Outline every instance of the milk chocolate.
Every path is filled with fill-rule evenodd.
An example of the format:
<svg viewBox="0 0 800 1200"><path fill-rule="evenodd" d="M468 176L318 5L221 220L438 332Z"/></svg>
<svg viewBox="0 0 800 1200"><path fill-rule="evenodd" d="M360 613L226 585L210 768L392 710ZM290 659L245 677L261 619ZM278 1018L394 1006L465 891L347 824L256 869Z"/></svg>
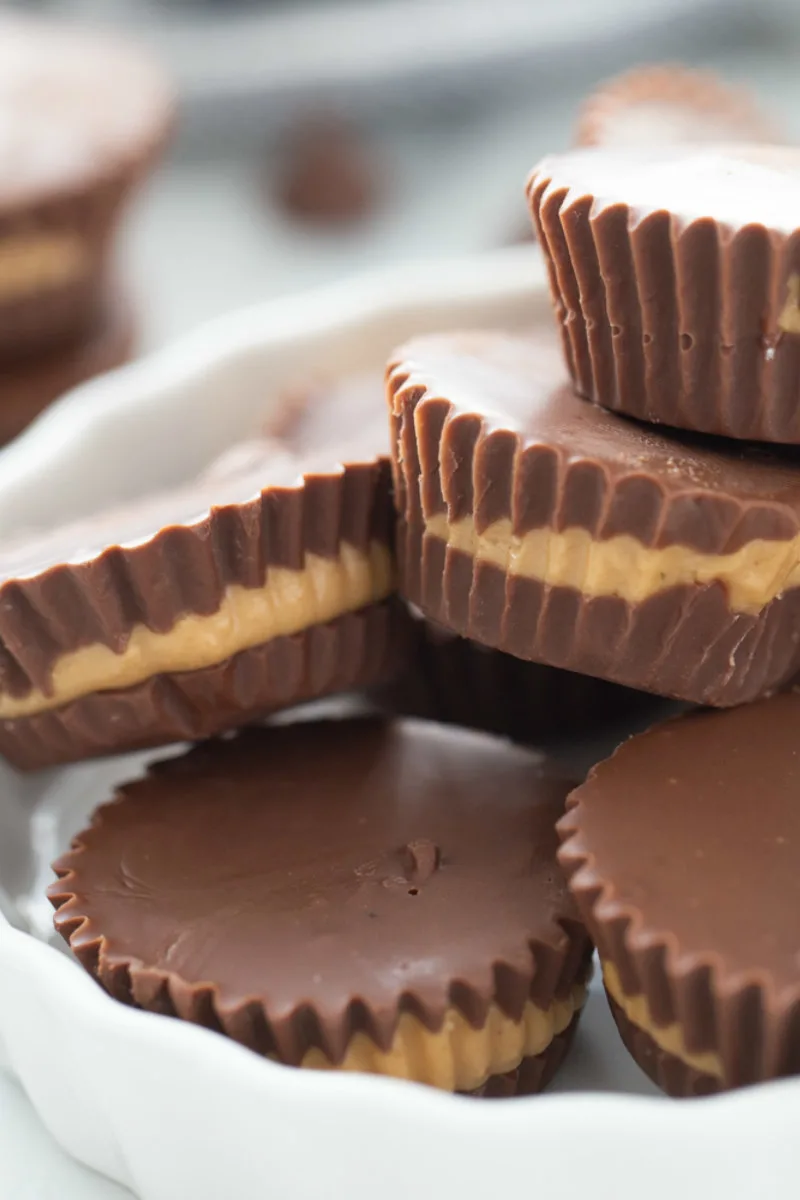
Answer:
<svg viewBox="0 0 800 1200"><path fill-rule="evenodd" d="M4 444L15 437L54 401L66 392L95 376L123 365L132 357L136 339L136 324L129 300L118 292L113 292L107 296L97 324L88 334L77 341L47 354L37 354L0 367L0 444Z"/></svg>
<svg viewBox="0 0 800 1200"><path fill-rule="evenodd" d="M112 239L127 201L165 143L172 121L173 95L165 79L147 57L120 40L80 32L60 24L4 13L0 19L0 107L5 117L0 140L0 155L5 165L0 182L0 356L4 362L36 352L50 353L72 341L90 338L101 317Z"/></svg>
<svg viewBox="0 0 800 1200"><path fill-rule="evenodd" d="M687 1056L715 1055L714 1086L726 1088L800 1073L800 962L798 956L800 889L797 727L800 720L800 694L794 691L727 712L698 712L666 722L624 743L612 758L600 764L571 796L559 830L563 843L559 858L606 970L613 969L621 995L647 1005L650 1027L644 1030L657 1043L661 1031L677 1025Z"/></svg>
<svg viewBox="0 0 800 1200"><path fill-rule="evenodd" d="M634 1024L616 1003L611 996L607 995L608 1003L621 1038L630 1055L657 1087L675 1098L713 1095L720 1089L717 1080L712 1076L695 1069L676 1056L661 1048L648 1033Z"/></svg>
<svg viewBox="0 0 800 1200"><path fill-rule="evenodd" d="M584 102L574 141L580 146L641 147L647 149L660 144L664 145L731 142L776 143L783 140L779 130L762 112L748 89L726 83L712 71L694 69L676 64L656 64L637 68L602 83Z"/></svg>
<svg viewBox="0 0 800 1200"><path fill-rule="evenodd" d="M208 668L157 675L129 688L95 692L35 715L0 722L0 753L18 769L30 770L176 742L198 740L315 699L331 695L380 688L387 691L404 668L413 647L413 629L404 605L395 600L377 604L290 636L277 637Z"/></svg>
<svg viewBox="0 0 800 1200"><path fill-rule="evenodd" d="M734 438L800 444L800 149L755 144L743 146L679 146L630 149L590 148L542 160L528 180L528 195L539 241L544 252L567 365L579 394L615 411L651 422Z"/></svg>
<svg viewBox="0 0 800 1200"><path fill-rule="evenodd" d="M387 375L393 427L395 494L399 513L398 552L402 593L430 619L457 633L517 656L692 702L724 706L751 700L787 681L800 666L800 587L793 585L795 542L800 530L800 465L790 451L780 456L760 447L661 432L609 413L574 396L561 361L556 335L543 326L525 339L477 333L419 339L395 353ZM518 572L454 542L453 528L470 521L477 541L504 522L515 555L526 535L542 530L561 536L577 531L597 561L607 546L622 555L609 585L598 592ZM739 584L737 552L750 562L778 546L781 557L763 605L730 589ZM637 576L636 555L645 555L647 575ZM661 572L659 551L671 554Z"/></svg>
<svg viewBox="0 0 800 1200"><path fill-rule="evenodd" d="M438 1031L453 1006L475 1028L482 1027L493 1004L511 1021L519 1021L529 1001L544 1011L587 976L590 946L555 865L555 828L570 783L540 756L504 741L422 722L394 722L370 717L257 728L157 764L142 779L122 787L54 867L60 880L49 888L57 927L84 966L119 1000L206 1025L284 1063L298 1065L313 1047L340 1064L355 1034L362 1032L382 1051L389 1051L402 1013L412 1013L428 1031Z"/></svg>

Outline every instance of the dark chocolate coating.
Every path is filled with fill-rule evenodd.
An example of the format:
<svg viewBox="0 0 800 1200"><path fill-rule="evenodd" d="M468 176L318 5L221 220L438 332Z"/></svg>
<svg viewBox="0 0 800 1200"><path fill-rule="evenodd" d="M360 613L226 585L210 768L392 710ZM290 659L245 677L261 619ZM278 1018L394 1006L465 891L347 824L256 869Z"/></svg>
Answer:
<svg viewBox="0 0 800 1200"><path fill-rule="evenodd" d="M124 295L114 292L105 296L99 319L86 335L76 342L48 354L40 354L0 366L0 445L14 438L47 407L66 392L93 377L122 365L130 359L136 338L136 323L129 303Z"/></svg>
<svg viewBox="0 0 800 1200"><path fill-rule="evenodd" d="M580 394L622 414L671 426L723 436L788 444L800 444L800 219L796 214L800 174L800 150L756 145L743 147L659 146L629 151L591 148L545 159L529 177L528 194L537 235L548 265L551 289L569 371ZM783 312L794 291L793 329L782 325Z"/></svg>
<svg viewBox="0 0 800 1200"><path fill-rule="evenodd" d="M555 824L570 784L537 755L484 735L418 722L392 722L375 717L254 729L153 766L145 778L122 788L54 868L60 880L50 888L58 927L82 962L116 997L209 1024L263 1053L297 1064L311 1045L340 1062L355 1031L363 1030L388 1050L401 1012L414 1012L429 1029L438 1029L451 1004L479 1027L492 1000L512 1019L519 1019L528 998L545 1008L583 975L590 949L555 863Z"/></svg>
<svg viewBox="0 0 800 1200"><path fill-rule="evenodd" d="M91 693L55 709L13 720L0 720L0 753L18 769L31 770L154 746L201 739L255 721L264 716L320 697L375 687L388 688L407 660L413 640L409 617L402 603L396 600L352 612L326 624L313 626L295 635L274 638L211 667L156 676L126 689Z"/></svg>
<svg viewBox="0 0 800 1200"><path fill-rule="evenodd" d="M634 605L615 595L589 597L570 587L552 587L474 559L424 531L425 518L445 513L451 522L471 515L479 532L505 517L517 536L537 528L586 528L598 542L623 533L654 549L678 544L710 555L731 553L755 538L789 540L800 531L800 463L761 448L654 431L576 399L565 381L555 335L541 328L525 340L489 333L420 339L398 352L387 381L394 436L399 569L402 593L433 620L455 632L517 656L692 702L726 706L758 697L789 679L800 666L800 588L781 594L757 614L732 611L722 582L669 587Z"/></svg>
<svg viewBox="0 0 800 1200"><path fill-rule="evenodd" d="M800 693L791 692L727 712L698 712L666 722L628 741L573 793L559 831L564 843L559 858L603 959L615 965L626 995L646 995L653 1021L660 1026L680 1022L689 1052L716 1051L722 1059L724 1087L800 1073L800 805L797 801L800 775L796 733L800 722Z"/></svg>

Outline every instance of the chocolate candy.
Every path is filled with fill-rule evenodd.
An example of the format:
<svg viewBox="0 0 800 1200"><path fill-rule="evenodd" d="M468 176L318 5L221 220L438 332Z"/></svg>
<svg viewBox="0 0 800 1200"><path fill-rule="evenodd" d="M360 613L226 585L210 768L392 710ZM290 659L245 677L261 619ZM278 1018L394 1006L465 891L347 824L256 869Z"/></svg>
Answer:
<svg viewBox="0 0 800 1200"><path fill-rule="evenodd" d="M454 1090L499 1092L538 1085L562 1055L582 1004L591 948L555 865L555 829L570 783L538 755L493 738L420 722L390 722L375 717L254 729L154 766L144 778L121 788L54 867L60 880L49 888L57 926L83 964L119 1000L204 1024L286 1064L363 1070L412 1078Z"/></svg>
<svg viewBox="0 0 800 1200"><path fill-rule="evenodd" d="M693 702L725 706L755 698L787 680L800 666L800 474L799 465L756 448L664 434L611 414L574 396L563 366L556 334L542 328L523 340L492 333L421 338L396 352L388 371L388 390L394 433L394 465L401 592L431 619L451 630L514 655Z"/></svg>
<svg viewBox="0 0 800 1200"><path fill-rule="evenodd" d="M385 604L394 589L389 466L378 454L337 467L335 450L304 456L265 440L246 448L245 463L234 454L196 483L4 548L0 554L0 750L18 766L29 768L185 737L202 737L342 685L373 685L385 680L392 664L403 658L405 614L397 604L368 615L369 606Z"/></svg>
<svg viewBox="0 0 800 1200"><path fill-rule="evenodd" d="M800 438L800 149L750 145L709 147L591 148L543 160L529 178L528 194L540 244L545 255L568 368L579 393L615 411L652 422L730 437L797 445Z"/></svg>
<svg viewBox="0 0 800 1200"><path fill-rule="evenodd" d="M800 694L792 692L728 712L697 712L663 724L628 741L571 795L559 832L564 841L559 859L602 958L606 985L623 1037L634 1056L659 1084L674 1094L697 1094L800 1073L800 760L797 749Z"/></svg>
<svg viewBox="0 0 800 1200"><path fill-rule="evenodd" d="M0 108L4 117L0 141L0 355L5 361L92 337L102 319L111 240L127 200L165 142L172 118L173 94L158 70L145 57L122 42L78 32L62 25L5 14L0 19Z"/></svg>
<svg viewBox="0 0 800 1200"><path fill-rule="evenodd" d="M640 67L602 83L584 103L575 137L576 145L651 148L655 145L710 143L715 144L726 141L774 143L782 140L780 133L764 115L747 89L727 84L711 71L692 69L678 65L661 64Z"/></svg>

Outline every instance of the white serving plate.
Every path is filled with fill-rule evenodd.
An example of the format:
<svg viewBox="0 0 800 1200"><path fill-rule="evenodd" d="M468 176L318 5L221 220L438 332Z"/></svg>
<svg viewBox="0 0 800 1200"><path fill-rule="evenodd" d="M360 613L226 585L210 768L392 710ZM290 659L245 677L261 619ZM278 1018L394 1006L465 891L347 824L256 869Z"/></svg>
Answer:
<svg viewBox="0 0 800 1200"><path fill-rule="evenodd" d="M287 1200L406 1200L410 1196L468 1200L527 1195L556 1200L588 1194L610 1200L672 1200L677 1196L734 1200L796 1194L800 1169L800 1081L771 1085L711 1100L670 1102L656 1095L621 1047L598 988L594 989L573 1055L548 1096L502 1103L482 1103L387 1079L283 1069L206 1030L124 1007L109 999L55 943L43 890L50 878L49 863L118 781L139 771L146 755L134 756L23 777L0 763L0 879L5 917L0 916L0 1048L54 1137L78 1159L133 1189L144 1200L247 1200L269 1196ZM394 344L416 331L479 324L522 328L547 306L539 260L531 247L466 261L413 266L247 311L215 323L166 352L77 390L0 456L0 536L88 511L105 501L184 479L261 422L277 387L310 369L345 371L379 366ZM574 747L585 762L604 747Z"/></svg>

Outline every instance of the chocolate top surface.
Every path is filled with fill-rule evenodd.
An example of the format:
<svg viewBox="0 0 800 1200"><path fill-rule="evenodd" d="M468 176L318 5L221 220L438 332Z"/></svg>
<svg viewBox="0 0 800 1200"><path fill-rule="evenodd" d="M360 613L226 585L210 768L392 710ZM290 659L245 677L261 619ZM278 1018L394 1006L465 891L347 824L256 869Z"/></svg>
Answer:
<svg viewBox="0 0 800 1200"><path fill-rule="evenodd" d="M172 94L163 76L144 54L115 39L80 32L65 26L3 13L0 24L0 205L13 205L54 191L69 190L113 171L161 135L171 112Z"/></svg>
<svg viewBox="0 0 800 1200"><path fill-rule="evenodd" d="M686 222L710 218L736 229L758 224L790 237L800 226L800 148L756 144L682 145L657 145L622 148L601 146L579 149L567 154L548 156L533 170L532 179L551 179L551 189L570 189L566 203L592 195L596 209L618 204L627 205L638 221L652 213L667 211Z"/></svg>
<svg viewBox="0 0 800 1200"><path fill-rule="evenodd" d="M776 987L800 988L800 758L797 731L800 726L800 694L790 693L724 712L699 712L671 720L626 742L611 759L599 765L572 797L563 831L578 830L563 848L570 861L588 859L580 878L582 889L596 879L607 889L602 911L603 923L622 910L635 914L636 937L664 940L673 952L718 964L726 976L739 972L768 977Z"/></svg>
<svg viewBox="0 0 800 1200"><path fill-rule="evenodd" d="M608 412L573 395L556 332L543 325L524 338L482 331L420 338L401 347L393 357L389 386L395 411L412 406L423 475L442 462L441 483L451 520L473 513L480 529L503 517L511 517L516 534L543 526L588 528L598 539L626 533L653 547L680 544L709 553L730 553L754 538L786 540L800 531L800 460L789 451L780 455L746 443L678 433L667 433ZM449 414L442 432L442 405Z"/></svg>
<svg viewBox="0 0 800 1200"><path fill-rule="evenodd" d="M498 739L422 722L362 718L261 728L157 765L144 779L120 789L119 799L104 807L56 869L73 873L51 889L53 896L75 896L56 916L62 926L83 915L88 920L71 938L77 954L101 936L105 962L130 961L194 985L212 983L220 1004L232 1009L253 999L262 1005L287 1056L292 1015L309 1007L319 1017L323 1044L335 1044L350 1005L368 1011L363 1023L388 1035L399 1010L411 1009L434 1028L451 1002L479 1021L493 999L516 1018L530 994L545 1006L561 988L560 969L570 941L560 923L576 917L554 858L557 842L554 826L570 784L539 756Z"/></svg>
<svg viewBox="0 0 800 1200"><path fill-rule="evenodd" d="M577 133L576 144L612 147L651 147L655 144L717 143L745 138L760 142L774 141L777 133L761 113L748 90L726 84L713 73L672 65L656 65L632 70L603 84L585 103Z"/></svg>

